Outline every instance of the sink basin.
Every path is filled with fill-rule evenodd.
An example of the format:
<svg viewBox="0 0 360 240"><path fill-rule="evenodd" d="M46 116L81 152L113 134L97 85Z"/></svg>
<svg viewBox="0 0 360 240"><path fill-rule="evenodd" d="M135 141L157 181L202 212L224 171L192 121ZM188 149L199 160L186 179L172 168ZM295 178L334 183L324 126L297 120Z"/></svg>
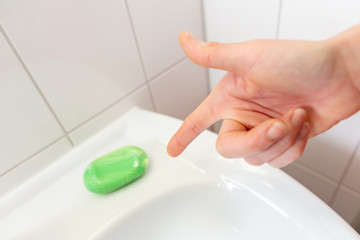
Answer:
<svg viewBox="0 0 360 240"><path fill-rule="evenodd" d="M305 188L282 171L268 166L254 167L247 164L241 159L224 159L215 152L216 135L207 131L200 135L179 158L170 158L166 153L166 146L169 139L179 126L181 121L168 117L139 109L133 109L107 128L60 159L55 163L4 197L0 201L0 239L125 239L129 240L142 239L152 240L171 239L321 239L359 239L359 235L340 217L324 203ZM149 167L144 176L115 192L105 195L97 195L87 191L82 182L83 173L87 165L96 158L125 145L136 145L145 150L149 158Z"/></svg>

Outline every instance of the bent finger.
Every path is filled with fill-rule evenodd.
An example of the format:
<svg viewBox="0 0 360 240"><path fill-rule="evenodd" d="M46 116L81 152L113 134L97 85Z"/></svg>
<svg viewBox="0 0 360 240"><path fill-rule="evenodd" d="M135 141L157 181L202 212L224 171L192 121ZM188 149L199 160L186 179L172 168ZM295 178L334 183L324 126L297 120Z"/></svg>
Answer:
<svg viewBox="0 0 360 240"><path fill-rule="evenodd" d="M175 157L181 154L185 149L198 135L209 127L219 119L219 118L213 109L217 107L210 104L211 94L186 118L180 127L170 140L167 147L167 151L170 156Z"/></svg>
<svg viewBox="0 0 360 240"><path fill-rule="evenodd" d="M290 148L294 145L306 119L306 111L300 108L298 109L290 109L282 118L288 128L288 132L285 136L280 139L269 148L265 151L261 152L257 154L246 157L245 159L249 164L254 165L260 165L266 162L268 162L280 156Z"/></svg>
<svg viewBox="0 0 360 240"><path fill-rule="evenodd" d="M276 168L281 168L286 166L290 164L300 157L304 151L308 138L310 131L310 127L309 123L305 122L302 128L297 137L295 142L291 148L290 148L282 154L276 158L268 162L269 165Z"/></svg>
<svg viewBox="0 0 360 240"><path fill-rule="evenodd" d="M216 143L217 151L223 156L227 158L233 158L244 157L254 155L264 151L272 145L279 139L286 135L288 131L288 129L284 122L278 119L270 119L247 131L243 128L245 130L232 131L223 133L219 135Z"/></svg>

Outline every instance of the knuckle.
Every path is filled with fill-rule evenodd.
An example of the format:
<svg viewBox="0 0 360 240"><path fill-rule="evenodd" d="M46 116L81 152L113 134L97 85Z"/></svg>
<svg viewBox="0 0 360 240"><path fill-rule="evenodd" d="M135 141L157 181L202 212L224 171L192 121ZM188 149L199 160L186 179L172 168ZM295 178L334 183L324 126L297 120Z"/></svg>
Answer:
<svg viewBox="0 0 360 240"><path fill-rule="evenodd" d="M214 42L209 42L206 44L206 48L204 56L205 67L209 67L212 66L213 58L215 50L218 45L218 43Z"/></svg>
<svg viewBox="0 0 360 240"><path fill-rule="evenodd" d="M265 144L260 141L259 142L257 138L256 140L252 141L249 143L249 147L251 150L251 152L258 153L259 153L263 152L269 148L268 144Z"/></svg>
<svg viewBox="0 0 360 240"><path fill-rule="evenodd" d="M196 134L200 134L201 132L201 130L196 123L192 118L191 116L192 115L188 116L185 122L187 123L187 126L190 130L191 131Z"/></svg>

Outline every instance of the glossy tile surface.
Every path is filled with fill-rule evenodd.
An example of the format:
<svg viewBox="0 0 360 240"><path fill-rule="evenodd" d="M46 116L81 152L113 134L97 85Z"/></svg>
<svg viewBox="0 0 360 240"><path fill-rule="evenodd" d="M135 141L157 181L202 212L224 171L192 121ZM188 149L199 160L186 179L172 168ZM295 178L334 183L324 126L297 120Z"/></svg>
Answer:
<svg viewBox="0 0 360 240"><path fill-rule="evenodd" d="M187 30L202 40L203 37L201 9L201 0L154 0L150 1L136 0L127 0L134 28L146 71L148 79L150 79L185 56L178 42L178 34L182 31Z"/></svg>
<svg viewBox="0 0 360 240"><path fill-rule="evenodd" d="M59 157L63 155L73 147L65 137L64 137L53 144L32 157L21 164L11 171L0 177L0 198L20 185L23 184L30 179L50 165L54 163ZM38 185L38 189L42 189L40 185Z"/></svg>
<svg viewBox="0 0 360 240"><path fill-rule="evenodd" d="M1 33L0 34L0 107L1 111L0 124L0 144L1 148L0 155L0 175L19 163L37 152L64 134L51 112L44 101L39 94L36 88L24 70Z"/></svg>
<svg viewBox="0 0 360 240"><path fill-rule="evenodd" d="M124 1L111 0L103 2L82 0L78 1L67 0L54 2L44 0L28 1L22 0L0 1L0 19L6 31L53 108L67 130L72 129L99 112L139 86L144 82L143 74L126 7Z"/></svg>
<svg viewBox="0 0 360 240"><path fill-rule="evenodd" d="M360 194L360 145L359 145L353 160L345 177L344 182L343 184L355 190Z"/></svg>
<svg viewBox="0 0 360 240"><path fill-rule="evenodd" d="M356 218L360 218L360 194L343 187L341 187L332 205L333 209L341 215L346 221L350 223L350 224L355 223ZM357 226L352 226L355 227Z"/></svg>
<svg viewBox="0 0 360 240"><path fill-rule="evenodd" d="M337 183L328 179L313 171L307 169L298 164L290 164L290 165L282 169L283 170L292 177L298 181L311 191L325 202L329 204L337 186Z"/></svg>
<svg viewBox="0 0 360 240"><path fill-rule="evenodd" d="M214 0L204 0L204 4L206 33L206 37L207 41L230 42L237 42L267 38L275 38L279 12L279 8L280 0L243 0L239 1L227 0L220 1Z"/></svg>
<svg viewBox="0 0 360 240"><path fill-rule="evenodd" d="M305 0L301 1L295 0L282 0L282 12L280 26L280 33L279 37L285 39L296 39L319 40L325 39L343 31L348 28L360 22L360 17L359 13L360 9L360 2L357 0Z"/></svg>
<svg viewBox="0 0 360 240"><path fill-rule="evenodd" d="M360 140L360 132L358 127L360 120L360 112L345 120L344 120L326 132L311 139L310 140L307 145L303 155L297 161L311 168L336 181L339 181L344 173L347 165L355 152L357 145Z"/></svg>
<svg viewBox="0 0 360 240"><path fill-rule="evenodd" d="M189 114L205 99L208 94L207 90L208 86L206 71L205 69L196 65L189 60L185 60L160 76L150 83L150 88L153 94L155 106L158 112L178 118L183 119Z"/></svg>
<svg viewBox="0 0 360 240"><path fill-rule="evenodd" d="M133 93L124 99L107 109L99 115L91 119L83 125L71 132L69 136L75 145L78 145L98 132L102 129L106 127L119 118L129 110L136 106L148 110L154 110L148 89L144 86Z"/></svg>

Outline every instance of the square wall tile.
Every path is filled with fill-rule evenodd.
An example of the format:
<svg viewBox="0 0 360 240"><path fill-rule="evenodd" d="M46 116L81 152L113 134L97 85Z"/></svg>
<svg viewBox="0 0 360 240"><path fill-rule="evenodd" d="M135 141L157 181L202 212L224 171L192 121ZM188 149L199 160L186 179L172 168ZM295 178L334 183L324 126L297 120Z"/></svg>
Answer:
<svg viewBox="0 0 360 240"><path fill-rule="evenodd" d="M58 124L34 85L24 70L8 44L0 32L0 107L1 111L0 124L0 144L1 148L0 155L0 176L5 172L63 135L64 133Z"/></svg>
<svg viewBox="0 0 360 240"><path fill-rule="evenodd" d="M332 208L345 220L351 225L355 227L358 227L354 225L359 223L358 219L360 219L360 194L354 192L346 188L342 187L341 187L338 192L332 205Z"/></svg>
<svg viewBox="0 0 360 240"><path fill-rule="evenodd" d="M326 132L319 135L309 140L303 155L296 161L336 181L340 180L348 164L356 150L357 145L360 140L360 131L359 127L360 117L360 111L358 113L345 120L342 121Z"/></svg>
<svg viewBox="0 0 360 240"><path fill-rule="evenodd" d="M204 13L205 17L206 39L208 41L225 42L239 42L257 39L271 39L276 38L279 13L280 0L240 0L242 1L226 0L221 1L215 0L204 0ZM213 89L216 85L226 73L225 71L213 69L209 69L210 88Z"/></svg>
<svg viewBox="0 0 360 240"><path fill-rule="evenodd" d="M131 17L145 68L148 80L152 78L168 67L180 60L185 56L178 42L178 36L181 31L186 31L190 32L200 39L203 38L202 11L201 6L201 0L154 0L150 1L138 0L127 0Z"/></svg>
<svg viewBox="0 0 360 240"><path fill-rule="evenodd" d="M106 1L84 0L74 1L70 0L58 1L36 0L32 1L20 0L0 1L0 20L13 43L19 52L30 71L38 83L41 89L66 129L71 130L80 124L115 102L145 82L138 52L136 46L125 2L114 0Z"/></svg>
<svg viewBox="0 0 360 240"><path fill-rule="evenodd" d="M280 0L243 0L239 1L229 0L224 0L220 1L216 0L204 0L204 13L205 17L206 39L207 41L228 42L238 42L264 38L276 38L279 13Z"/></svg>
<svg viewBox="0 0 360 240"><path fill-rule="evenodd" d="M87 139L101 130L123 115L127 111L134 107L139 107L143 109L152 111L154 110L148 88L145 86L137 90L129 96L115 104L81 126L73 131L69 135L74 144L79 144Z"/></svg>
<svg viewBox="0 0 360 240"><path fill-rule="evenodd" d="M347 173L344 180L343 184L348 187L355 190L360 194L360 146L358 146L358 148Z"/></svg>
<svg viewBox="0 0 360 240"><path fill-rule="evenodd" d="M194 64L189 60L185 60L160 76L150 83L150 88L152 92L156 109L158 112L178 118L183 119L194 110L208 95L208 81L206 71L205 69Z"/></svg>
<svg viewBox="0 0 360 240"><path fill-rule="evenodd" d="M329 204L337 186L337 183L325 178L319 174L313 171L309 170L305 168L300 165L293 163L286 167L281 169L284 171L303 185L328 204Z"/></svg>
<svg viewBox="0 0 360 240"><path fill-rule="evenodd" d="M280 32L279 37L283 39L295 39L318 40L326 39L343 31L360 22L360 1L356 0L301 0L303 1L295 0L283 0L282 7L282 11L280 25Z"/></svg>
<svg viewBox="0 0 360 240"><path fill-rule="evenodd" d="M34 156L24 162L11 171L7 173L0 178L0 198L7 194L21 184L25 182L42 170L48 166L53 163L61 156L72 148L72 146L68 140L64 137Z"/></svg>

